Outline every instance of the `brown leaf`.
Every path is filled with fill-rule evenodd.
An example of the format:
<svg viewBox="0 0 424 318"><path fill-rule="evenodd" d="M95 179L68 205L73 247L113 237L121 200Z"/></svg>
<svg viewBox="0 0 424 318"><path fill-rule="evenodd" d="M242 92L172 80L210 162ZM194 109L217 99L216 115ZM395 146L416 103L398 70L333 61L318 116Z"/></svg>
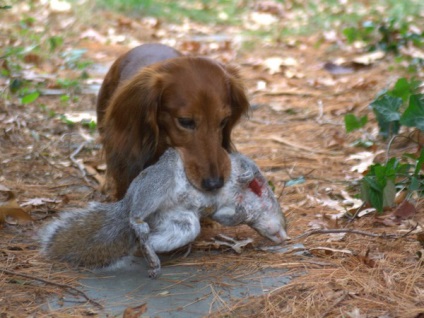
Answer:
<svg viewBox="0 0 424 318"><path fill-rule="evenodd" d="M401 223L392 215L385 215L381 216L376 216L375 219L375 223L380 224L391 227L393 226L397 226Z"/></svg>
<svg viewBox="0 0 424 318"><path fill-rule="evenodd" d="M147 311L147 304L145 303L141 305L136 307L130 307L126 308L123 314L123 318L138 318Z"/></svg>
<svg viewBox="0 0 424 318"><path fill-rule="evenodd" d="M275 1L259 1L254 5L253 9L259 12L269 13L276 16L282 16L284 12L284 8L282 4Z"/></svg>
<svg viewBox="0 0 424 318"><path fill-rule="evenodd" d="M181 43L180 49L183 51L189 52L192 53L197 53L200 51L201 47L201 43L197 41L185 41Z"/></svg>
<svg viewBox="0 0 424 318"><path fill-rule="evenodd" d="M31 216L24 210L20 207L15 198L15 194L7 188L0 184L0 190L1 198L5 200L0 201L0 224L6 222L6 221L11 224L32 222Z"/></svg>
<svg viewBox="0 0 424 318"><path fill-rule="evenodd" d="M134 21L131 19L124 17L123 18L122 16L117 19L118 27L123 28L132 29Z"/></svg>
<svg viewBox="0 0 424 318"><path fill-rule="evenodd" d="M102 185L105 183L105 179L104 176L100 175L94 167L87 165L84 166L84 167L88 175L92 177L101 185Z"/></svg>
<svg viewBox="0 0 424 318"><path fill-rule="evenodd" d="M408 201L409 200L404 200L396 209L393 213L393 214L396 218L400 220L404 220L412 217L416 214L416 210L415 205Z"/></svg>
<svg viewBox="0 0 424 318"><path fill-rule="evenodd" d="M4 223L6 221L11 224L15 224L17 223L22 224L27 223L33 221L30 215L21 208L16 208L6 207L0 206L0 223ZM15 221L9 220L7 220L7 216L13 219Z"/></svg>
<svg viewBox="0 0 424 318"><path fill-rule="evenodd" d="M399 191L396 195L394 203L397 205L401 204L404 201L406 197L408 192L406 191Z"/></svg>
<svg viewBox="0 0 424 318"><path fill-rule="evenodd" d="M29 53L25 55L23 59L24 59L25 63L32 64L39 66L42 62L42 58L38 55L33 53Z"/></svg>
<svg viewBox="0 0 424 318"><path fill-rule="evenodd" d="M366 265L371 268L374 268L376 265L376 261L370 258L369 255L370 250L367 250L364 256L360 255L357 256L357 257L360 261Z"/></svg>

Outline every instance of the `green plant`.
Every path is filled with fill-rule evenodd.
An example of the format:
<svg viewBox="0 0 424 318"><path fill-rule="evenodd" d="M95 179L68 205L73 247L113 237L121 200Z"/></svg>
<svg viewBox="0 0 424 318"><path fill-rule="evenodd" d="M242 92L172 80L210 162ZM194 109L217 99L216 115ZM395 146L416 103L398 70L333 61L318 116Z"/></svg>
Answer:
<svg viewBox="0 0 424 318"><path fill-rule="evenodd" d="M403 154L402 159L394 158L390 158L385 164L377 163L370 166L367 173L360 181L360 191L362 200L375 208L378 212L382 212L385 208L389 208L393 206L396 194L398 190L407 190L407 198L411 197L413 193L418 193L420 196L424 194L424 177L421 171L424 160L424 148L418 145L420 152L419 156L408 154ZM400 78L395 84L393 88L384 92L377 97L370 105L376 117L379 127L380 135L386 138L397 134L402 125L415 128L424 131L424 94L419 93L420 82L415 80L408 80L404 78ZM345 115L345 126L347 132L362 128L367 122L367 116L359 118L352 114ZM388 147L392 144L390 141Z"/></svg>
<svg viewBox="0 0 424 318"><path fill-rule="evenodd" d="M420 114L419 108L423 107L423 95L418 93L420 82L413 79L409 81L404 78L400 78L396 83L392 89L385 92L376 98L370 105L377 119L381 135L386 138L398 133L401 125L412 127L423 127L420 123L421 117L415 118L416 114Z"/></svg>
<svg viewBox="0 0 424 318"><path fill-rule="evenodd" d="M382 50L386 52L391 52L397 55L400 53L400 49L409 45L413 45L417 47L422 47L424 44L424 32L421 33L411 30L410 23L409 21L401 20L395 17L391 17L387 19L379 22L367 21L356 27L346 27L342 32L349 44L357 41L361 41L367 44L367 48L369 51Z"/></svg>
<svg viewBox="0 0 424 318"><path fill-rule="evenodd" d="M350 113L345 115L344 119L346 131L348 133L361 128L365 126L368 121L368 117L367 115L360 117L360 118L353 114Z"/></svg>
<svg viewBox="0 0 424 318"><path fill-rule="evenodd" d="M424 94L418 94L421 82L414 79L408 80L405 78L399 78L392 89L383 92L373 101L369 105L373 111L378 122L380 135L385 138L390 137L398 133L401 126L415 127L424 131ZM367 115L359 118L352 114L346 114L344 118L345 124L346 132L350 132L363 127L367 122Z"/></svg>
<svg viewBox="0 0 424 318"><path fill-rule="evenodd" d="M73 50L66 51L61 54L62 59L63 57L64 64L67 68L72 69L83 70L92 64L92 62L81 59L87 50L85 49L71 49Z"/></svg>
<svg viewBox="0 0 424 318"><path fill-rule="evenodd" d="M390 158L385 165L379 163L372 165L366 175L361 179L361 197L363 201L368 203L375 208L378 212L382 212L386 208L393 207L397 190L407 190L407 200L416 191L421 197L424 193L424 177L421 173L422 166L424 161L424 149L421 149L420 156L417 158L412 155L405 155L405 157L413 160L414 164L402 163L398 158Z"/></svg>
<svg viewBox="0 0 424 318"><path fill-rule="evenodd" d="M180 23L186 19L203 23L216 24L224 23L227 24L240 24L242 13L247 8L239 5L238 1L217 0L209 1L204 0L200 1L194 0L175 1L165 0L146 0L142 1L138 0L129 0L125 1L113 0L102 0L97 2L98 6L126 12L128 14L134 14L148 16L153 16L176 23Z"/></svg>
<svg viewBox="0 0 424 318"><path fill-rule="evenodd" d="M29 104L37 100L40 95L41 94L37 91L36 91L29 93L25 95L21 98L21 104Z"/></svg>

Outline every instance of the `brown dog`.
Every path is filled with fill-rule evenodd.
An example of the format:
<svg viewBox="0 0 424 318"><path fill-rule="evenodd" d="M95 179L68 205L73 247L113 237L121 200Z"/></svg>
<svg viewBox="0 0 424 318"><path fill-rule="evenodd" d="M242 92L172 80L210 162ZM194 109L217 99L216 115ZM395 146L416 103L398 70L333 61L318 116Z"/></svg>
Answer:
<svg viewBox="0 0 424 318"><path fill-rule="evenodd" d="M155 163L169 146L177 149L183 159L186 175L193 185L202 191L212 191L221 188L230 175L231 166L228 153L234 150L231 140L231 131L242 115L246 113L249 106L242 81L236 69L202 57L186 57L170 47L159 44L145 44L131 50L117 59L107 74L98 96L97 107L98 125L106 156L107 172L115 181L117 198L122 198L133 179L146 167Z"/></svg>

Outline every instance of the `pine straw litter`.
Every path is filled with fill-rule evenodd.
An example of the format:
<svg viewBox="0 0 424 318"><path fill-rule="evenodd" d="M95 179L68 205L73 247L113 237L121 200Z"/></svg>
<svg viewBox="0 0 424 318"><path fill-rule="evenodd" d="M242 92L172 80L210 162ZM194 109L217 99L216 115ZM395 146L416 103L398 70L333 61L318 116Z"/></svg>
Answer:
<svg viewBox="0 0 424 318"><path fill-rule="evenodd" d="M341 216L348 209L351 217L359 210L343 203L352 199L345 194L348 186L362 175L351 169L355 163L346 159L361 150L350 145L358 136L345 134L342 119L345 112L367 113L366 107L378 91L392 84L396 75L388 71L390 61L381 60L370 67L342 77L332 77L321 67L322 59L336 58L324 44L318 49L314 46L316 39L299 39L308 49L269 47L256 49L248 54L241 52L234 62L238 64L253 55L258 58L286 54L297 58L310 67L301 69L302 76L287 79L283 74L269 75L266 70L244 62L241 68L252 102L250 118L239 125L234 133L237 149L256 161L272 184L288 220L288 234L305 247L305 254L264 252L255 248L267 243L246 227L226 228L219 227L205 228L192 249L218 249L220 253L206 254L200 258L176 259L164 266L196 265L212 270L227 268L235 277L264 268L285 268L294 278L289 284L269 291L265 296L225 304L220 312L209 314L214 317L424 317L424 295L423 242L424 206L422 201L416 202L416 213L408 219L392 221L390 211L381 216L372 213L352 219ZM88 299L82 292L78 281L85 274L62 264L51 263L39 256L36 232L42 224L68 205L83 206L90 200L106 200L99 190L99 181L104 173L98 141L79 125L72 127L63 124L59 119L50 117L33 104L19 107L13 102L1 100L0 109L0 132L2 172L0 184L15 192L17 203L30 202L24 209L35 222L25 225L5 221L0 230L0 317L46 316L51 317L78 317L95 316L101 313L102 299ZM238 254L228 246L214 245L212 239L220 233L239 240L254 238L253 244L248 245ZM45 307L47 297L77 297L82 302L69 309L54 310ZM85 40L85 45L93 56L101 49L114 51L109 61L127 48L102 45ZM94 96L82 96L79 102L68 105L69 111L92 111ZM38 101L60 113L61 109L54 96L41 96ZM257 92L257 80L266 78L270 90ZM376 145L383 153L374 157L376 161L383 160L386 152L385 143L376 141ZM330 78L335 84L327 87L321 80ZM324 230L346 230L346 233L329 233ZM399 145L396 151L401 151L409 145ZM345 52L343 58L349 60L352 56ZM177 41L176 49L183 47L183 43ZM282 89L272 86L283 83ZM44 198L49 200L30 201Z"/></svg>

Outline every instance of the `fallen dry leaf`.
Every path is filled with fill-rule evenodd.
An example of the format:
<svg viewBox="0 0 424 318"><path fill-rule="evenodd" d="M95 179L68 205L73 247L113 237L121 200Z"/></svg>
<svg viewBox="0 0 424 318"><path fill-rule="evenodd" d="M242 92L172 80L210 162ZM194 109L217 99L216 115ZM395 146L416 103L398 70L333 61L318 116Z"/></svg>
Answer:
<svg viewBox="0 0 424 318"><path fill-rule="evenodd" d="M369 255L370 250L367 250L365 254L366 255L358 255L357 257L360 261L366 265L371 268L374 268L376 265L376 261L370 258Z"/></svg>
<svg viewBox="0 0 424 318"><path fill-rule="evenodd" d="M88 165L84 165L85 171L86 169L87 175L88 175L92 177L101 185L105 184L105 180L104 176L100 175L94 167Z"/></svg>
<svg viewBox="0 0 424 318"><path fill-rule="evenodd" d="M360 313L360 310L358 308L354 308L351 312L346 312L347 316L351 318L366 318L367 316Z"/></svg>
<svg viewBox="0 0 424 318"><path fill-rule="evenodd" d="M6 222L10 224L24 224L33 221L30 215L21 208L16 208L6 207L0 206L0 224Z"/></svg>
<svg viewBox="0 0 424 318"><path fill-rule="evenodd" d="M36 207L44 205L47 203L59 203L62 201L53 199L45 198L34 198L26 201L22 202L21 206L32 206Z"/></svg>
<svg viewBox="0 0 424 318"><path fill-rule="evenodd" d="M29 53L24 56L24 61L29 64L33 64L38 66L42 63L42 59L40 55L32 53Z"/></svg>
<svg viewBox="0 0 424 318"><path fill-rule="evenodd" d="M377 51L375 52L369 53L361 55L353 59L353 62L358 64L365 65L369 65L380 59L384 58L385 54L385 52L381 51Z"/></svg>
<svg viewBox="0 0 424 318"><path fill-rule="evenodd" d="M399 220L404 220L413 217L416 213L416 209L415 205L408 201L409 200L404 200L396 209L393 213L394 216Z"/></svg>
<svg viewBox="0 0 424 318"><path fill-rule="evenodd" d="M371 213L377 212L376 211L376 209L374 208L367 208L365 209L360 211L357 215L358 218L360 218Z"/></svg>
<svg viewBox="0 0 424 318"><path fill-rule="evenodd" d="M219 234L213 240L213 242L197 242L195 243L196 247L203 248L208 248L212 247L216 249L218 249L223 246L225 246L229 247L235 251L236 253L241 254L242 252L242 248L253 243L253 239L249 238L244 240L237 240L225 235L221 234Z"/></svg>
<svg viewBox="0 0 424 318"><path fill-rule="evenodd" d="M401 204L405 199L407 195L407 193L409 192L401 190L403 191L399 191L396 195L394 202L397 205Z"/></svg>
<svg viewBox="0 0 424 318"><path fill-rule="evenodd" d="M346 161L355 160L359 160L359 164L352 166L351 171L356 171L360 173L361 173L365 172L368 168L368 167L372 165L374 160L376 156L385 152L382 150L374 152L365 151L350 155L346 160Z"/></svg>
<svg viewBox="0 0 424 318"><path fill-rule="evenodd" d="M0 185L0 190L4 195L5 201L0 202L0 224L6 222L10 224L14 224L18 223L22 224L27 223L33 221L30 215L24 210L20 207L15 198L15 194L6 187Z"/></svg>
<svg viewBox="0 0 424 318"><path fill-rule="evenodd" d="M400 223L393 214L389 214L391 215L384 215L376 216L375 219L375 223L391 227L396 226L398 226Z"/></svg>
<svg viewBox="0 0 424 318"><path fill-rule="evenodd" d="M141 305L136 307L130 307L126 308L123 314L123 318L138 318L142 316L147 310L147 304L145 303Z"/></svg>

